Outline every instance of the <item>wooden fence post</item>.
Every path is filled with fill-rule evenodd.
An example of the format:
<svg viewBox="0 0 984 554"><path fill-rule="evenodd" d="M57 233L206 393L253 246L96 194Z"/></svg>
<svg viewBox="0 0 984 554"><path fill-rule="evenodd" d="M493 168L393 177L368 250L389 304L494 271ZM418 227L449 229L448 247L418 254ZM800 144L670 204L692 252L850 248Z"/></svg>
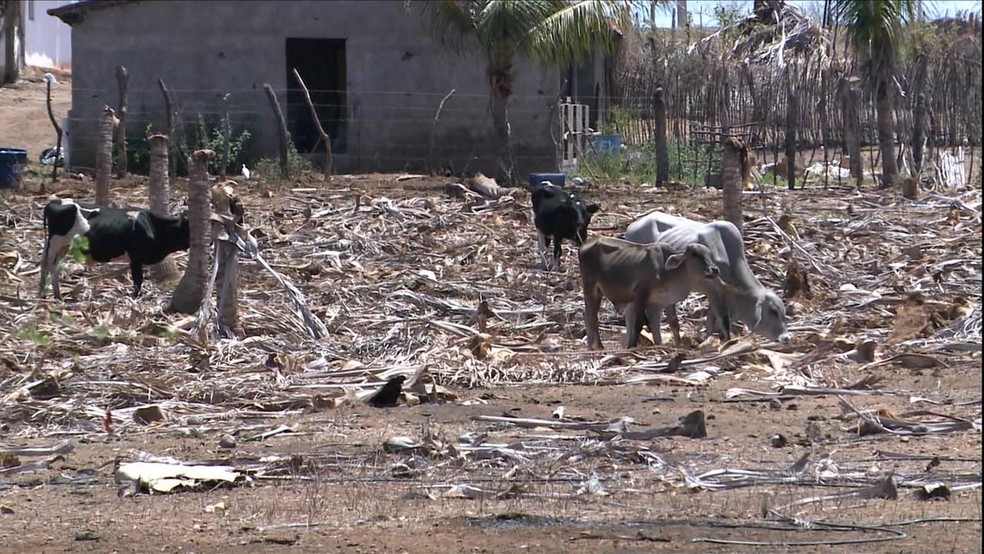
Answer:
<svg viewBox="0 0 984 554"><path fill-rule="evenodd" d="M263 87L266 92L276 119L278 124L279 154L280 159L281 177L286 180L289 176L288 155L288 134L286 122L275 92L272 86L264 82Z"/></svg>

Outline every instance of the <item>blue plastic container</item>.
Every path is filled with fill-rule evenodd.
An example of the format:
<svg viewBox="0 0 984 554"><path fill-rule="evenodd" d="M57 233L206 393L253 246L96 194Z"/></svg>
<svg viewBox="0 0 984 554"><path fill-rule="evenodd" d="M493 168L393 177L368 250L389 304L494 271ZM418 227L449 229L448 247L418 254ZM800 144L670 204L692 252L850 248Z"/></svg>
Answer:
<svg viewBox="0 0 984 554"><path fill-rule="evenodd" d="M621 149L622 141L620 135L591 135L589 138L589 152L594 155L603 156L618 153Z"/></svg>
<svg viewBox="0 0 984 554"><path fill-rule="evenodd" d="M563 173L531 173L529 176L529 186L531 189L544 181L547 181L557 186L564 187L566 183L566 175Z"/></svg>
<svg viewBox="0 0 984 554"><path fill-rule="evenodd" d="M9 148L0 148L0 188L19 188L21 180L21 172L27 161L27 151L23 149Z"/></svg>

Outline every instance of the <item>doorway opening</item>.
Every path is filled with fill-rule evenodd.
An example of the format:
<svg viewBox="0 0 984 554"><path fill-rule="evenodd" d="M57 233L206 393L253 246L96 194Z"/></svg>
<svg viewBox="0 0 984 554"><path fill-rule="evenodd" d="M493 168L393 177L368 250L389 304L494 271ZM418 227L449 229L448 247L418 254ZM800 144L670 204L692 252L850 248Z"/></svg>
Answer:
<svg viewBox="0 0 984 554"><path fill-rule="evenodd" d="M287 38L285 47L287 80L287 125L296 149L301 154L324 152L324 145L305 99L303 90L293 75L293 68L297 70L307 87L319 119L332 141L332 153L345 153L347 149L346 39Z"/></svg>

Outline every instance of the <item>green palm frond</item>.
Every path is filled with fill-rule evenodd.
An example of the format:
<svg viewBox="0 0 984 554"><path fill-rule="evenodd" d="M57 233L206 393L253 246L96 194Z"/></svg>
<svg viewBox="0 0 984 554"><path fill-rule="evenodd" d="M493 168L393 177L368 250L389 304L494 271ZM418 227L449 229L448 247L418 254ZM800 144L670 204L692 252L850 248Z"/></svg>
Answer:
<svg viewBox="0 0 984 554"><path fill-rule="evenodd" d="M832 7L832 12L837 20L844 25L846 33L853 46L868 59L873 73L891 72L894 68L894 63L903 38L904 24L915 15L916 7L914 0L834 0Z"/></svg>
<svg viewBox="0 0 984 554"><path fill-rule="evenodd" d="M599 44L610 51L615 46L617 33L629 27L633 7L649 6L649 2L638 0L427 0L408 4L419 4L422 8L429 31L441 44L453 52L463 55L477 45L492 66L520 52L549 65L561 65L582 59L591 53L594 45ZM669 6L669 0L656 0L660 6Z"/></svg>
<svg viewBox="0 0 984 554"><path fill-rule="evenodd" d="M478 46L478 38L476 17L477 5L484 2L476 2L452 0L426 0L421 2L407 2L409 6L420 5L423 11L424 21L428 31L442 46L457 54L463 54L473 48Z"/></svg>
<svg viewBox="0 0 984 554"><path fill-rule="evenodd" d="M617 44L617 35L628 30L633 6L643 3L630 0L587 0L571 2L561 0L530 2L539 6L540 16L530 28L529 33L522 45L523 51L539 61L554 65L583 60L591 53L595 45L600 45L607 51L611 52Z"/></svg>

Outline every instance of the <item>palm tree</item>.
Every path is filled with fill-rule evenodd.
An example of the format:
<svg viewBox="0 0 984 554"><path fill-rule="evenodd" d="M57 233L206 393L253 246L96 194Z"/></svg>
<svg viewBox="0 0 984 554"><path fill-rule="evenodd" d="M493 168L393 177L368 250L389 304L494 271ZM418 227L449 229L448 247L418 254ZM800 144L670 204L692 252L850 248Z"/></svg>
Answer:
<svg viewBox="0 0 984 554"><path fill-rule="evenodd" d="M739 231L743 231L742 193L745 183L750 179L750 165L748 157L748 148L742 140L736 137L728 137L724 142L724 149L722 163L722 196L725 219L733 223Z"/></svg>
<svg viewBox="0 0 984 554"><path fill-rule="evenodd" d="M150 209L153 213L160 216L169 216L170 192L168 166L169 162L168 151L169 136L160 134L155 134L148 137L150 149L149 188ZM162 282L177 275L177 267L172 257L167 257L161 263L150 266L150 273L154 280Z"/></svg>
<svg viewBox="0 0 984 554"><path fill-rule="evenodd" d="M110 206L109 194L110 188L109 184L113 161L112 156L114 131L119 121L116 117L113 109L106 105L100 122L96 156L95 181L95 196L96 204L102 206Z"/></svg>
<svg viewBox="0 0 984 554"><path fill-rule="evenodd" d="M173 293L168 311L190 314L196 313L200 307L205 294L208 259L210 204L208 172L206 168L209 162L216 157L213 150L197 150L192 155L188 187L188 195L190 238L189 258L185 272Z"/></svg>
<svg viewBox="0 0 984 554"><path fill-rule="evenodd" d="M903 38L903 24L915 15L915 0L833 0L832 12L838 21L845 26L846 35L855 48L865 67L869 85L874 86L879 146L882 160L882 187L889 187L896 183L899 173L895 150L894 116L895 78L898 54Z"/></svg>
<svg viewBox="0 0 984 554"><path fill-rule="evenodd" d="M478 50L483 57L490 93L490 108L498 160L503 176L512 182L515 168L515 156L512 148L509 123L508 102L513 93L514 63L518 56L526 56L548 67L562 68L586 59L599 43L609 53L617 46L616 32L631 26L631 10L637 2L630 0L430 0L422 3L429 30L438 41L452 52L463 56ZM659 0L658 4L666 4L665 0Z"/></svg>

